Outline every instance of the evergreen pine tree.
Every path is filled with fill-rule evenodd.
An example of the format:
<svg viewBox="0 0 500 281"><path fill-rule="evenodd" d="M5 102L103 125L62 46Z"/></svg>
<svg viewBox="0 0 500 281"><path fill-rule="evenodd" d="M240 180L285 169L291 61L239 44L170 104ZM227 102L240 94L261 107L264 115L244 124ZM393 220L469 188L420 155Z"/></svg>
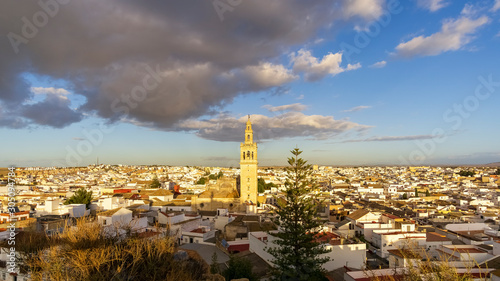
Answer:
<svg viewBox="0 0 500 281"><path fill-rule="evenodd" d="M161 184L157 176L155 176L152 181L150 185L150 188L157 188L161 187Z"/></svg>
<svg viewBox="0 0 500 281"><path fill-rule="evenodd" d="M88 191L84 188L82 187L76 191L74 195L64 202L65 205L72 204L86 204L86 208L88 208L92 199L92 191Z"/></svg>
<svg viewBox="0 0 500 281"><path fill-rule="evenodd" d="M273 240L277 247L272 247L265 249L274 257L273 278L276 280L326 280L322 265L330 259L319 256L329 251L314 239L319 236L319 229L322 224L317 218L317 207L314 203L314 198L310 197L308 193L316 187L315 183L311 179L312 167L306 161L298 156L303 152L296 148L290 152L294 155L287 160L290 166L286 169L287 175L287 179L285 183L285 198L286 202L278 201L279 203L276 212L278 216L275 222L278 226L279 231L276 233L269 233L278 239Z"/></svg>
<svg viewBox="0 0 500 281"><path fill-rule="evenodd" d="M260 178L258 178L258 192L261 193L265 192L266 183L265 183L264 179Z"/></svg>
<svg viewBox="0 0 500 281"><path fill-rule="evenodd" d="M208 180L204 177L202 177L195 183L201 185L202 185L206 184L206 180Z"/></svg>

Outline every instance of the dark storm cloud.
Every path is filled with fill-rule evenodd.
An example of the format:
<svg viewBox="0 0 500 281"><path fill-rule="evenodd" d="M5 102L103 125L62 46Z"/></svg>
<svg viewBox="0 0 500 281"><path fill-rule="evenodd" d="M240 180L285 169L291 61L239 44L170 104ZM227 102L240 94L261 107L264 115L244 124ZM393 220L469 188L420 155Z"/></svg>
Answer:
<svg viewBox="0 0 500 281"><path fill-rule="evenodd" d="M70 108L70 102L64 97L53 95L47 95L44 101L34 104L24 106L21 111L22 116L30 120L35 124L47 126L51 126L57 128L62 128L73 123L78 122L82 120L82 115L76 112Z"/></svg>
<svg viewBox="0 0 500 281"><path fill-rule="evenodd" d="M17 129L26 127L27 125L23 119L17 116L12 112L5 110L0 104L0 127L4 127L13 129Z"/></svg>
<svg viewBox="0 0 500 281"><path fill-rule="evenodd" d="M25 118L25 123L40 124L60 128L81 120L80 112L93 112L99 116L113 120L131 120L165 130L180 130L174 126L180 122L208 114L230 102L238 95L276 89L298 78L279 62L280 57L290 51L290 47L314 38L317 32L337 19L346 20L341 9L346 9L352 17L365 17L367 11L353 4L360 1L298 0L246 1L225 14L222 22L211 1L139 1L97 0L75 1L50 0L30 1L5 0L1 2L0 21L0 101L4 104L17 104L20 118ZM88 101L77 111L53 97L34 105L22 104L32 98L28 83L22 79L24 73L68 81L72 94L84 96ZM380 7L379 0L367 0ZM138 87L147 90L143 94ZM8 121L4 118L0 124L4 124Z"/></svg>

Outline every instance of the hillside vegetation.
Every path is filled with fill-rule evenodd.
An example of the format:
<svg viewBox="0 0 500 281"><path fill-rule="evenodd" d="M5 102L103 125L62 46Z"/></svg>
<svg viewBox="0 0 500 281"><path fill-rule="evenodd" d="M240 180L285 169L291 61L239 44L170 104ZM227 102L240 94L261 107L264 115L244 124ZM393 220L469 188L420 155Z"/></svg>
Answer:
<svg viewBox="0 0 500 281"><path fill-rule="evenodd" d="M33 230L20 233L16 241L16 249L19 255L19 264L23 272L30 271L33 280L98 280L203 280L207 280L208 266L195 252L188 252L187 256L180 259L175 257L176 250L173 238L160 234L146 238L134 234L130 238L121 240L105 235L105 228L98 223L86 220L79 220L75 226L69 227L61 234L50 236Z"/></svg>

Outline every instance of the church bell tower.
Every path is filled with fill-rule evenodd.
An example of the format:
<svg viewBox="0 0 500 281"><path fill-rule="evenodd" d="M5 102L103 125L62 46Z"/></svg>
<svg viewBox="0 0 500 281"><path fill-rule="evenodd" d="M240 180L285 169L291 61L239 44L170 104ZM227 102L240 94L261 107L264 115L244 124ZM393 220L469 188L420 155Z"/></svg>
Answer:
<svg viewBox="0 0 500 281"><path fill-rule="evenodd" d="M253 135L252 124L250 120L250 114L246 123L245 135L244 138L244 142L240 144L240 198L242 203L248 202L249 203L257 204L258 189L257 172L258 165L257 156L257 144L253 140Z"/></svg>

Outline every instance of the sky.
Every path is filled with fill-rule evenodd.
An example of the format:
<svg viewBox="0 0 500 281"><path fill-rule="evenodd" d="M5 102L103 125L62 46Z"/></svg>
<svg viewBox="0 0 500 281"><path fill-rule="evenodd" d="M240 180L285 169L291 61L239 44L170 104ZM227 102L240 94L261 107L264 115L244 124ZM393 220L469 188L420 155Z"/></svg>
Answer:
<svg viewBox="0 0 500 281"><path fill-rule="evenodd" d="M250 114L259 153L259 166L285 165L291 150L297 147L303 151L302 157L314 165L470 165L500 162L500 110L500 0L459 1L443 0L278 0L136 1L132 0L86 1L54 0L27 1L5 0L0 5L0 166L83 166L96 163L134 165L187 165L239 167L239 143L243 141L245 124Z"/></svg>

